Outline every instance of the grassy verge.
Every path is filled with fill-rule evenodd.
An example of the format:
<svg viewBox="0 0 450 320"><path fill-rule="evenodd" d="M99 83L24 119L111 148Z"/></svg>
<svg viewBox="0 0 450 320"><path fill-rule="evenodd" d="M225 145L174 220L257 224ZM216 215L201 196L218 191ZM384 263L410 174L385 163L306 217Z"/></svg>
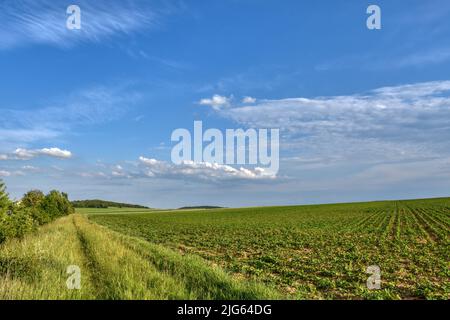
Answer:
<svg viewBox="0 0 450 320"><path fill-rule="evenodd" d="M87 263L71 217L65 217L41 228L37 233L28 235L22 240L11 240L0 246L0 299L88 299L95 298L95 292L88 272L83 272L83 285L81 290L68 290L66 284L68 276L66 272L68 265L77 265L83 270L88 270Z"/></svg>

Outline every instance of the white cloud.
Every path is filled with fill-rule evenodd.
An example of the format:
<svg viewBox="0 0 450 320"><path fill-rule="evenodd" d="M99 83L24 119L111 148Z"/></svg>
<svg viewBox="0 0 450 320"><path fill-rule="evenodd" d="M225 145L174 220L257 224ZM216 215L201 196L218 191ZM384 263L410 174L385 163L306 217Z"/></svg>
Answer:
<svg viewBox="0 0 450 320"><path fill-rule="evenodd" d="M372 130L381 131L408 127L412 124L425 125L435 129L434 125L447 126L449 117L443 118L441 116L450 114L450 81L393 87L388 87L375 90L364 95L337 96L310 98L295 98L276 100L264 100L254 106L245 106L221 110L221 114L238 122L259 127L279 127L290 131L316 133L322 131L346 134L352 134L368 132Z"/></svg>
<svg viewBox="0 0 450 320"><path fill-rule="evenodd" d="M158 18L154 10L147 5L134 0L115 2L101 0L93 1L80 0L76 3L81 9L81 30L67 30L66 25L67 16L66 11L68 4L62 6L59 1L41 0L8 0L0 2L0 20L2 24L0 31L0 49L7 49L28 44L48 44L60 47L70 47L80 42L98 42L119 35L126 35L146 29L152 28L157 22Z"/></svg>
<svg viewBox="0 0 450 320"><path fill-rule="evenodd" d="M258 99L248 96L246 98L245 96L242 100L242 103L247 104L252 104L256 102L257 100Z"/></svg>
<svg viewBox="0 0 450 320"><path fill-rule="evenodd" d="M8 156L5 154L0 154L0 161L8 160Z"/></svg>
<svg viewBox="0 0 450 320"><path fill-rule="evenodd" d="M209 106L217 110L221 109L221 108L230 106L232 98L233 97L227 97L215 94L212 98L205 98L200 100L199 103L201 105Z"/></svg>
<svg viewBox="0 0 450 320"><path fill-rule="evenodd" d="M20 176L24 176L25 174L25 173L19 170L13 171L0 170L0 177L5 177Z"/></svg>
<svg viewBox="0 0 450 320"><path fill-rule="evenodd" d="M7 177L11 176L11 173L9 171L1 170L0 171L0 176Z"/></svg>
<svg viewBox="0 0 450 320"><path fill-rule="evenodd" d="M21 148L16 149L14 153L13 154L16 160L17 159L24 160L28 160L41 156L45 156L63 159L68 159L72 157L72 153L70 151L66 150L62 150L58 148L54 147L52 148L47 148L30 150Z"/></svg>
<svg viewBox="0 0 450 320"><path fill-rule="evenodd" d="M129 167L125 168L121 165L109 165L102 163L97 163L97 167L101 167L104 171L89 171L90 168L83 168L78 175L84 178L88 178L106 180L124 178L130 179L134 177L142 176L137 172L133 172L129 170ZM134 163L133 167L136 168L136 166Z"/></svg>
<svg viewBox="0 0 450 320"><path fill-rule="evenodd" d="M35 172L39 171L39 168L38 168L34 166L28 165L24 165L26 166L22 166L22 170Z"/></svg>
<svg viewBox="0 0 450 320"><path fill-rule="evenodd" d="M111 173L113 177L125 177L127 176L124 172L120 171L112 171Z"/></svg>
<svg viewBox="0 0 450 320"><path fill-rule="evenodd" d="M231 166L205 162L198 163L191 161L186 161L179 165L172 164L167 162L146 158L141 156L139 159L145 170L144 174L149 177L153 177L175 179L182 179L184 178L195 179L203 181L219 181L236 179L241 180L273 179L277 177L267 172L262 168L247 169L242 167L237 169Z"/></svg>
<svg viewBox="0 0 450 320"><path fill-rule="evenodd" d="M361 158L376 155L381 160L395 155L404 159L408 157L415 158L421 151L423 156L437 156L449 153L450 147L450 132L449 128L450 110L450 80L379 88L365 93L343 96L317 97L308 98L302 97L277 100L260 100L254 105L245 105L217 110L218 114L247 127L262 128L281 128L282 151L295 152L299 155L313 157L332 154L346 161L355 161Z"/></svg>
<svg viewBox="0 0 450 320"><path fill-rule="evenodd" d="M117 165L115 166L114 166L112 171L111 173L112 177L114 177L121 178L119 177L131 178L132 176L126 172L126 171L121 165Z"/></svg>
<svg viewBox="0 0 450 320"><path fill-rule="evenodd" d="M103 172L82 172L78 174L78 175L84 178L102 178L107 179L108 177L108 175Z"/></svg>
<svg viewBox="0 0 450 320"><path fill-rule="evenodd" d="M67 159L72 157L72 153L70 151L66 150L62 150L54 147L55 148L45 148L38 150L38 154L40 155L44 155L58 158Z"/></svg>

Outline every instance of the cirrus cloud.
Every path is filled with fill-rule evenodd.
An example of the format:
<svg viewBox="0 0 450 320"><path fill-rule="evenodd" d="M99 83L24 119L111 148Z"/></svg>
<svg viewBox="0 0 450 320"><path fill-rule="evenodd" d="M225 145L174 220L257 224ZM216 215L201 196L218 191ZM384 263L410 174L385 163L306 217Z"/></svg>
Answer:
<svg viewBox="0 0 450 320"><path fill-rule="evenodd" d="M34 143L38 141L45 141L46 144L51 140L56 139L66 134L70 133L73 128L77 127L100 124L116 120L130 110L131 106L135 104L142 97L131 89L127 84L108 88L100 86L89 88L72 93L66 96L53 99L50 105L30 110L27 105L19 109L13 109L1 106L2 112L2 117L0 117L0 151L4 152L5 145L8 149L15 145L21 145Z"/></svg>
<svg viewBox="0 0 450 320"><path fill-rule="evenodd" d="M69 4L64 4L58 1L40 0L5 0L0 3L0 20L3 26L0 30L0 49L8 49L30 44L46 44L61 47L70 47L77 43L86 42L98 43L102 40L111 38L118 35L127 35L144 30L152 29L159 22L159 15L155 6L132 0L120 2L114 2L101 0L93 1L80 0L76 3L81 9L81 30L69 30L66 26L66 19L70 16L65 12Z"/></svg>

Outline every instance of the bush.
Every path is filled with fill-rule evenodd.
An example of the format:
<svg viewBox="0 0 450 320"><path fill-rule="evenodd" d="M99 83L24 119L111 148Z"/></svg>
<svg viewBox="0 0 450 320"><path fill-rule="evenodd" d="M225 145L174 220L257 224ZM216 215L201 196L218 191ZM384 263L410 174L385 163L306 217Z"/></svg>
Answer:
<svg viewBox="0 0 450 320"><path fill-rule="evenodd" d="M33 220L36 225L43 225L52 221L51 217L49 215L42 207L38 206L39 207L24 207L23 210L26 210Z"/></svg>
<svg viewBox="0 0 450 320"><path fill-rule="evenodd" d="M16 203L11 202L7 193L4 183L0 180L0 243L10 238L18 237L22 237L26 234L31 231L37 226L42 225L63 216L74 213L73 207L68 199L68 194L53 190L47 195L38 190L33 190L26 193L20 202Z"/></svg>
<svg viewBox="0 0 450 320"><path fill-rule="evenodd" d="M3 220L4 228L5 238L22 238L26 234L33 230L34 224L32 217L24 210L12 210L9 214L5 216Z"/></svg>

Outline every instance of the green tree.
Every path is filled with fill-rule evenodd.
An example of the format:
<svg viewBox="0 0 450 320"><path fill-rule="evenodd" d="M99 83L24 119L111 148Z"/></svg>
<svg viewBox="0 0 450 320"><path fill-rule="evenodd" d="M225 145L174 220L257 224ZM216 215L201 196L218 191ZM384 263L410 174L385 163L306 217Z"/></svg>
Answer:
<svg viewBox="0 0 450 320"><path fill-rule="evenodd" d="M44 193L42 191L38 190L31 190L24 195L21 201L22 206L29 207L29 208L33 207L35 208L40 206L45 197Z"/></svg>
<svg viewBox="0 0 450 320"><path fill-rule="evenodd" d="M67 194L63 194L56 190L52 190L45 197L42 203L42 208L49 216L52 220L58 217L70 214L72 214L74 211L72 206L68 199Z"/></svg>
<svg viewBox="0 0 450 320"><path fill-rule="evenodd" d="M59 194L57 191L51 191L50 193L46 195L42 203L42 208L48 215L51 220L54 219L59 216L58 202Z"/></svg>
<svg viewBox="0 0 450 320"><path fill-rule="evenodd" d="M24 195L21 201L21 208L28 213L29 216L31 216L35 224L42 225L51 221L49 214L44 210L43 205L45 199L45 195L42 191L38 190L31 190Z"/></svg>
<svg viewBox="0 0 450 320"><path fill-rule="evenodd" d="M1 179L0 182L0 212L5 211L10 207L11 203L11 202L8 195L6 191L6 187L3 181Z"/></svg>

